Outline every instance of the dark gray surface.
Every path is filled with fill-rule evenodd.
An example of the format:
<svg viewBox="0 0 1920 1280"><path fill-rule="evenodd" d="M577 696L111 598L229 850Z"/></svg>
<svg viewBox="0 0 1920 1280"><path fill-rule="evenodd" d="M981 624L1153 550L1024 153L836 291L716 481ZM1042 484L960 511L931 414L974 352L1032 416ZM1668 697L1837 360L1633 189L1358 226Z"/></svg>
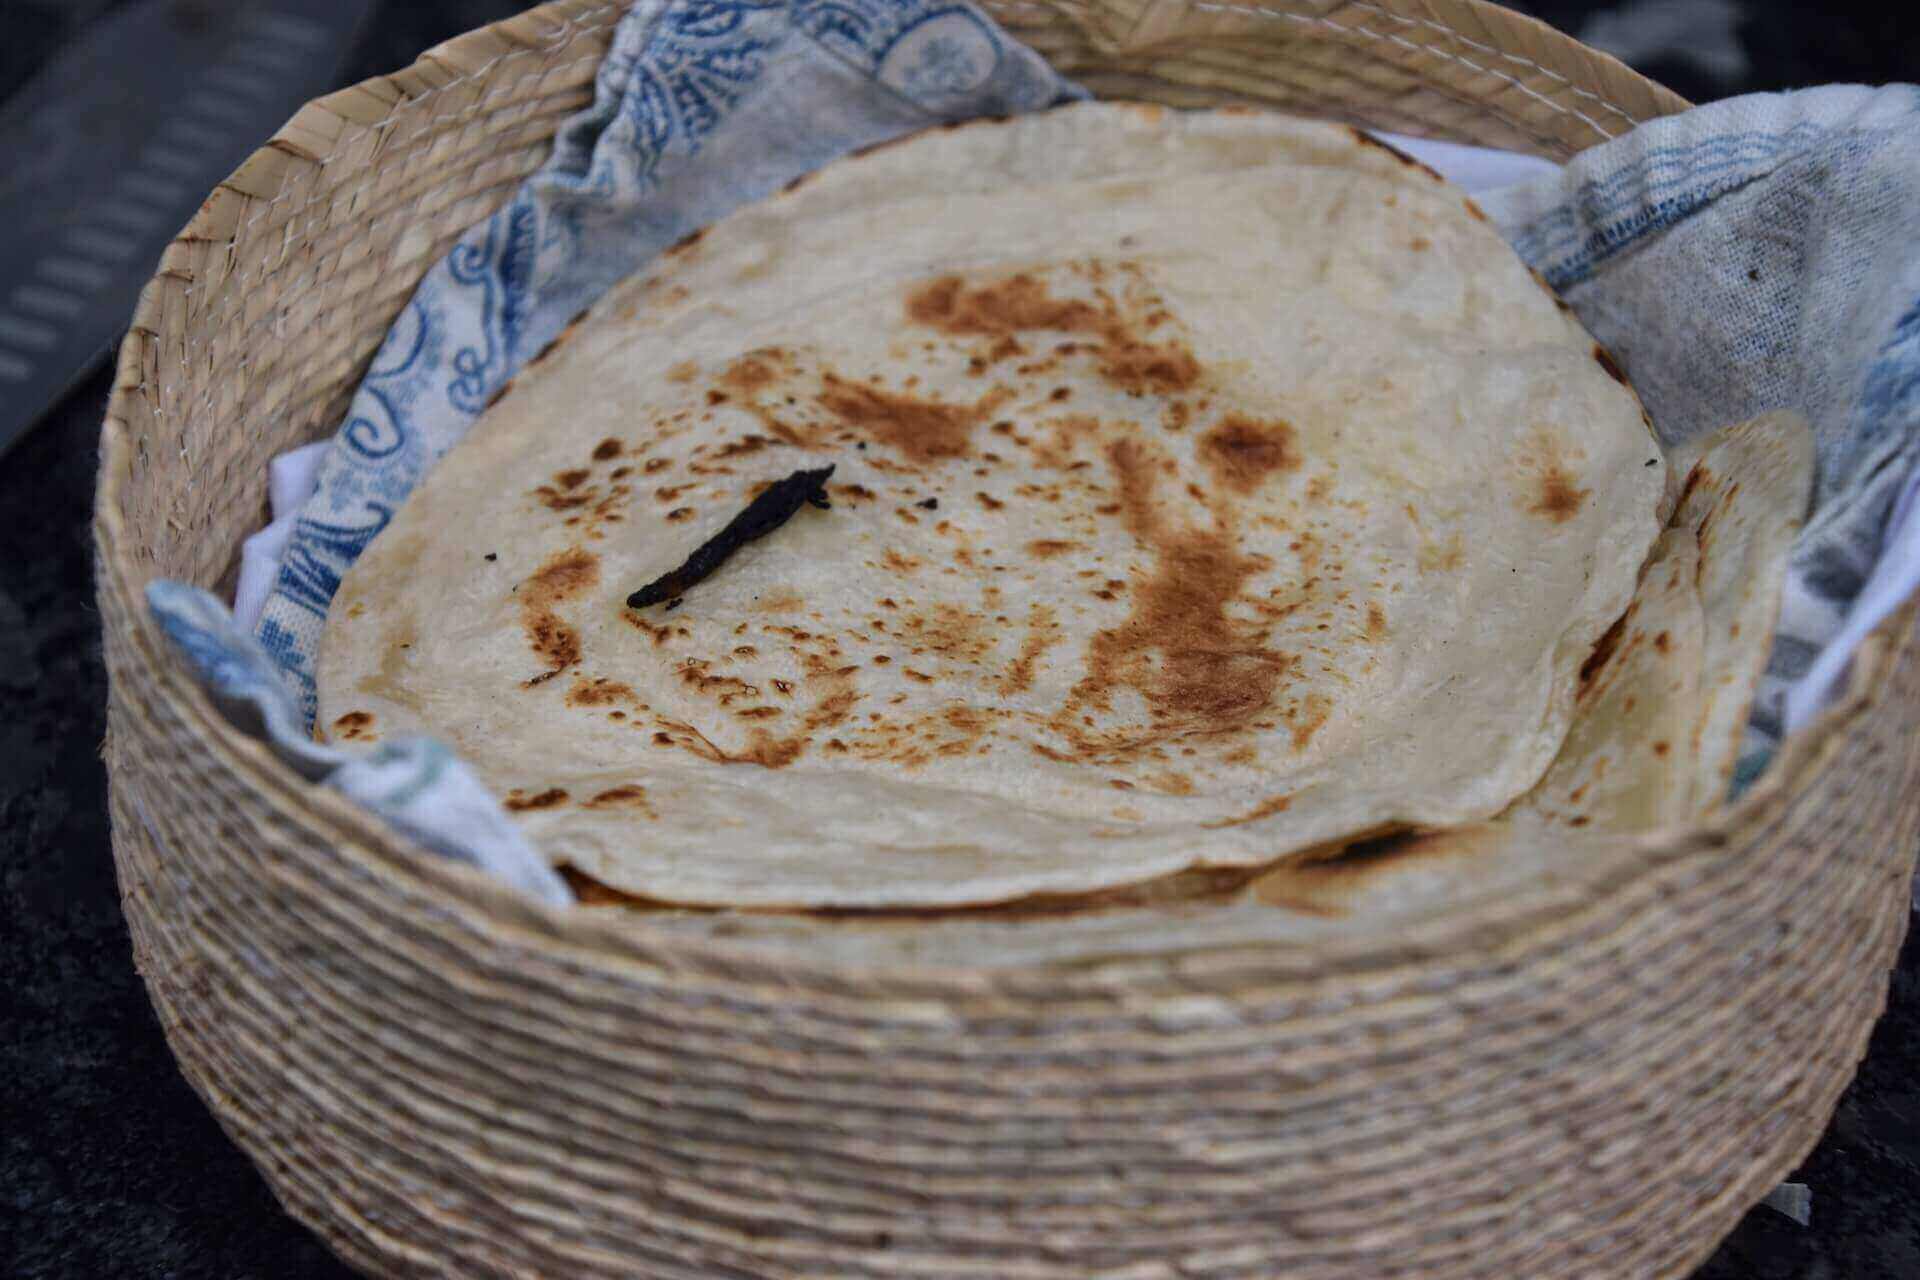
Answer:
<svg viewBox="0 0 1920 1280"><path fill-rule="evenodd" d="M244 160L258 143L256 121L286 117L331 87L357 41L372 0L139 0L85 25L0 108L0 154L18 159L0 171L0 288L0 455L103 360L135 307L143 276L212 188Z"/></svg>
<svg viewBox="0 0 1920 1280"><path fill-rule="evenodd" d="M340 1280L349 1273L279 1210L259 1176L224 1137L174 1067L132 965L111 868L100 753L104 696L86 529L105 379L96 376L0 465L0 1083L0 1155L0 1278ZM1695 1280L1914 1280L1920 1264L1920 941L1908 940L1887 1014L1825 1140L1795 1177L1814 1188L1813 1225L1804 1229L1764 1208L1754 1212ZM1734 82L1707 78L1697 59L1674 53L1639 60L1692 97L1829 80L1920 80L1913 19L1853 23L1827 6L1749 6L1738 41L1750 64ZM520 7L510 3L408 2L391 3L357 59L355 77L402 64L432 42ZM19 52L35 31L57 31L54 11L106 5L0 3L0 94L41 54ZM1599 3L1532 6L1577 32Z"/></svg>

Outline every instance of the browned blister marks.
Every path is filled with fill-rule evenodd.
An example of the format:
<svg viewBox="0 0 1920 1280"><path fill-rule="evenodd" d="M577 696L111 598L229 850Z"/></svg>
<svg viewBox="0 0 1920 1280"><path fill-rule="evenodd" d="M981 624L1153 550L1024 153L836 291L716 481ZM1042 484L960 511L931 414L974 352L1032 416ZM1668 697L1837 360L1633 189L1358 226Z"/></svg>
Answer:
<svg viewBox="0 0 1920 1280"><path fill-rule="evenodd" d="M547 665L545 670L523 683L528 687L544 682L579 662L582 653L578 631L560 617L557 607L591 589L599 580L599 558L581 547L571 547L553 556L521 585L517 593L523 629L531 649Z"/></svg>
<svg viewBox="0 0 1920 1280"><path fill-rule="evenodd" d="M750 456L761 451L773 443L769 438L755 434L749 434L720 448L714 455L716 459L729 459Z"/></svg>
<svg viewBox="0 0 1920 1280"><path fill-rule="evenodd" d="M600 791L582 803L583 808L594 810L620 809L637 811L650 819L657 819L658 815L649 803L646 788L637 784L625 784Z"/></svg>
<svg viewBox="0 0 1920 1280"><path fill-rule="evenodd" d="M718 388L744 395L752 395L772 385L780 376L787 353L778 348L768 348L744 354L730 363L717 379Z"/></svg>
<svg viewBox="0 0 1920 1280"><path fill-rule="evenodd" d="M1288 707L1285 713L1294 750L1300 753L1308 748L1314 736L1330 717L1332 706L1331 700L1322 694L1311 693L1297 703Z"/></svg>
<svg viewBox="0 0 1920 1280"><path fill-rule="evenodd" d="M565 698L568 705L576 707L603 707L624 704L638 705L638 698L631 686L625 683L602 677L576 677Z"/></svg>
<svg viewBox="0 0 1920 1280"><path fill-rule="evenodd" d="M1541 515L1562 524L1576 515L1591 491L1577 486L1572 476L1558 467L1550 467L1542 473L1536 498L1529 510L1534 514Z"/></svg>
<svg viewBox="0 0 1920 1280"><path fill-rule="evenodd" d="M1112 341L1102 352L1101 373L1128 394L1139 396L1150 392L1163 395L1185 390L1195 385L1202 375L1199 363L1191 351L1178 342L1158 344L1129 339Z"/></svg>
<svg viewBox="0 0 1920 1280"><path fill-rule="evenodd" d="M1276 473L1298 469L1302 460L1293 426L1281 420L1261 420L1237 413L1228 413L1199 440L1199 455L1217 483L1241 495L1252 493Z"/></svg>
<svg viewBox="0 0 1920 1280"><path fill-rule="evenodd" d="M1436 170L1391 144L1360 129L1349 126L1349 131L1358 143L1385 152L1405 166L1424 174L1436 182L1446 181Z"/></svg>
<svg viewBox="0 0 1920 1280"><path fill-rule="evenodd" d="M1027 621L1027 630L1019 653L1007 670L998 688L1002 696L1009 697L1025 692L1032 687L1038 663L1048 650L1060 642L1064 635L1053 609L1045 604L1036 603L1030 609Z"/></svg>
<svg viewBox="0 0 1920 1280"><path fill-rule="evenodd" d="M364 711L351 711L337 718L332 725L333 734L336 739L344 741L352 741L369 739L375 736L373 728L375 718L372 713Z"/></svg>
<svg viewBox="0 0 1920 1280"><path fill-rule="evenodd" d="M807 423L798 411L797 389L803 363L795 353L777 346L752 350L737 357L718 373L706 394L707 406L731 406L755 416L769 440L800 448L818 448L823 444L817 426ZM748 453L765 445L750 446Z"/></svg>
<svg viewBox="0 0 1920 1280"><path fill-rule="evenodd" d="M972 754L1007 713L997 708L979 708L957 700L928 711L895 718L880 717L859 728L843 730L843 737L835 739L843 751L868 761L884 762L908 771L916 771L937 760Z"/></svg>
<svg viewBox="0 0 1920 1280"><path fill-rule="evenodd" d="M817 404L843 424L893 449L912 462L929 463L965 456L974 429L1009 398L1009 393L997 388L968 405L891 391L868 384L853 382L829 370L822 375Z"/></svg>
<svg viewBox="0 0 1920 1280"><path fill-rule="evenodd" d="M564 788L550 788L535 794L530 795L519 789L511 790L503 802L506 809L512 812L534 811L555 808L568 803L570 796Z"/></svg>
<svg viewBox="0 0 1920 1280"><path fill-rule="evenodd" d="M949 603L941 603L930 609L909 612L902 619L896 634L912 657L928 656L961 664L978 663L994 648L996 638L993 624L986 614Z"/></svg>
<svg viewBox="0 0 1920 1280"><path fill-rule="evenodd" d="M721 708L729 708L740 699L757 699L759 688L734 676L711 673L712 662L703 658L689 658L675 669L675 676L683 687L694 693L714 699Z"/></svg>
<svg viewBox="0 0 1920 1280"><path fill-rule="evenodd" d="M1522 502L1527 512L1555 523L1565 523L1579 514L1592 491L1578 485L1579 476L1569 452L1556 433L1543 429L1534 432L1520 454L1523 481Z"/></svg>
<svg viewBox="0 0 1920 1280"><path fill-rule="evenodd" d="M1124 437L1109 444L1106 456L1119 493L1118 512L1131 535L1153 556L1153 568L1134 583L1131 613L1120 624L1097 633L1089 640L1086 673L1075 686L1064 710L1051 724L1082 758L1111 760L1135 754L1143 744L1227 735L1250 728L1271 703L1293 657L1267 649L1258 630L1227 612L1261 564L1238 548L1228 505L1215 510L1215 528L1185 527L1163 512L1155 490L1164 472L1160 452L1138 438ZM1080 722L1083 709L1110 710L1115 692L1129 688L1144 701L1152 724L1136 732L1089 733Z"/></svg>
<svg viewBox="0 0 1920 1280"><path fill-rule="evenodd" d="M579 531L574 536L593 542L605 537L605 526L623 520L621 510L633 489L621 480L631 472L626 468L617 468L602 482L596 478L596 466L620 458L624 447L618 439L608 438L599 443L591 452L588 465L562 469L530 492L533 499L544 508L563 516L562 525Z"/></svg>
<svg viewBox="0 0 1920 1280"><path fill-rule="evenodd" d="M1637 633L1629 636L1629 624L1637 609L1631 606L1597 641L1578 673L1576 701L1583 704L1595 697L1606 686L1608 673L1613 670L1631 653L1637 642Z"/></svg>
<svg viewBox="0 0 1920 1280"><path fill-rule="evenodd" d="M1030 353L1015 335L1047 332L1090 335L1094 342L1059 344L1043 358L1019 366L1018 373L1038 377L1059 367L1059 362L1085 352L1093 356L1099 375L1128 395L1171 394L1195 387L1203 377L1202 367L1185 339L1153 334L1172 317L1147 283L1143 270L1131 263L1112 264L1111 273L1127 278L1120 298L1100 284L1111 274L1107 263L1082 263L1078 272L1096 283L1094 299L1056 297L1041 273L1027 272L972 283L960 275L946 275L913 288L907 295L905 311L910 322L956 337L979 338L973 357L974 372Z"/></svg>
<svg viewBox="0 0 1920 1280"><path fill-rule="evenodd" d="M1277 795L1263 801L1245 813L1221 821L1203 824L1206 829L1224 829L1256 822L1286 811L1291 807L1291 795ZM1253 755L1251 749L1246 749L1246 763L1251 763Z"/></svg>
<svg viewBox="0 0 1920 1280"><path fill-rule="evenodd" d="M1596 344L1593 348L1593 356L1602 369L1613 379L1623 385L1627 385L1627 377L1613 356L1602 345Z"/></svg>

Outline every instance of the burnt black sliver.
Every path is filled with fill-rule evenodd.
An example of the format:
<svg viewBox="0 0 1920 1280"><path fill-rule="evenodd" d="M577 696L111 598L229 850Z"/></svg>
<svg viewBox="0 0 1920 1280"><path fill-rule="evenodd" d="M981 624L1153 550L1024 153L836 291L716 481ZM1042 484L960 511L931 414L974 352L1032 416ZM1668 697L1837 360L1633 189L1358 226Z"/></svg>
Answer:
<svg viewBox="0 0 1920 1280"><path fill-rule="evenodd" d="M769 486L723 528L694 551L680 567L637 590L627 597L627 607L637 609L669 600L676 604L686 591L715 572L737 549L780 528L805 505L831 509L824 484L836 468L832 465L818 469L797 471Z"/></svg>

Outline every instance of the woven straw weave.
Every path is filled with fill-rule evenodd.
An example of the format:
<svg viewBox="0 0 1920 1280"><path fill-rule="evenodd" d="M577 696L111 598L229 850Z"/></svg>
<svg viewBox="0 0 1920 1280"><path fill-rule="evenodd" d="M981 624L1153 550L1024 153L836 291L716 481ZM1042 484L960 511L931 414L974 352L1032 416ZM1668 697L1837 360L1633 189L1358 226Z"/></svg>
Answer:
<svg viewBox="0 0 1920 1280"><path fill-rule="evenodd" d="M1383 947L1231 949L1046 967L869 972L662 935L625 912L547 913L461 868L421 855L230 730L164 650L139 601L153 575L230 587L240 539L263 521L267 459L332 429L385 329L428 266L540 163L556 125L583 104L620 5L564 0L435 49L412 68L312 103L209 198L142 297L105 425L96 535L111 696L109 742L116 857L138 962L185 1073L294 1214L365 1271L407 1276L1480 1278L1684 1275L1816 1140L1864 1048L1902 931L1920 811L1920 656L1910 604L1864 649L1842 707L1793 742L1747 803L1710 829L1622 846L1577 887L1432 924ZM1560 157L1685 103L1533 21L1469 0L1302 0L1259 6L1201 0L987 3L1006 25L1098 93L1188 104L1247 101Z"/></svg>

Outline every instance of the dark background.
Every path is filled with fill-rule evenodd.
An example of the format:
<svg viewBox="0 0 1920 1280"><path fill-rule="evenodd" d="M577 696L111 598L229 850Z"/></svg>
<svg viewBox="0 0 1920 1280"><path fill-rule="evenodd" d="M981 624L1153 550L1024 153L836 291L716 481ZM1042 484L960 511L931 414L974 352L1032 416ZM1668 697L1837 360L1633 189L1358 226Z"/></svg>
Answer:
<svg viewBox="0 0 1920 1280"><path fill-rule="evenodd" d="M131 963L109 851L102 762L104 683L91 596L87 532L97 431L107 386L104 372L90 379L0 464L0 1277L340 1280L350 1274L288 1217L177 1073ZM1813 1188L1813 1224L1805 1229L1766 1208L1756 1209L1695 1280L1909 1280L1920 1275L1920 943L1910 938L1867 1060L1821 1145L1794 1178ZM1832 82L1920 81L1920 7L1907 0L1868 5L1756 0L1544 0L1518 7L1614 53L1693 100ZM430 44L523 8L506 0L387 0L360 42L343 84L404 65ZM114 0L0 0L0 102L76 27L114 6Z"/></svg>

